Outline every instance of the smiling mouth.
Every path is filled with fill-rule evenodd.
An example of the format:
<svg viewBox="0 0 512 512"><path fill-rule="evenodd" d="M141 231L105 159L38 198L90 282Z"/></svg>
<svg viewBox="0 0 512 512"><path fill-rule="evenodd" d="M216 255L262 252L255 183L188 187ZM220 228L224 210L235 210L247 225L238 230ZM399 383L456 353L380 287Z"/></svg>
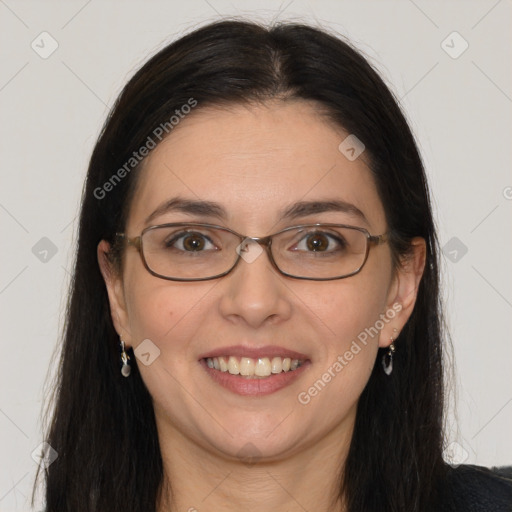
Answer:
<svg viewBox="0 0 512 512"><path fill-rule="evenodd" d="M301 367L307 360L295 359L287 357L278 357L280 356L256 358L229 356L219 356L221 357L205 358L203 359L208 367L212 369L250 379L266 378L277 374L292 372Z"/></svg>

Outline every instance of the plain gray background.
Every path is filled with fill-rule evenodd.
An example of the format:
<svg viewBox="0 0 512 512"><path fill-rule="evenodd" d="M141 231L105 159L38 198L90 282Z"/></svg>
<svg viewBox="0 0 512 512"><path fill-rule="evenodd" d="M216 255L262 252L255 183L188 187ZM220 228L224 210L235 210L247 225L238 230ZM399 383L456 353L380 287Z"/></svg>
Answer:
<svg viewBox="0 0 512 512"><path fill-rule="evenodd" d="M44 383L59 335L71 266L79 198L91 150L108 111L124 83L149 56L170 41L203 24L225 16L244 16L261 21L290 20L319 24L351 38L382 74L402 103L419 143L429 176L443 254L443 286L456 362L457 415L449 414L447 457L453 461L489 465L512 464L512 396L510 319L512 307L511 237L512 180L511 169L511 2L506 0L457 1L289 1L191 0L187 2L161 2L81 1L55 2L0 0L1 74L0 82L1 134L0 220L2 240L0 275L1 349L0 366L0 511L29 510L28 499L36 466L30 455L42 441L40 422Z"/></svg>

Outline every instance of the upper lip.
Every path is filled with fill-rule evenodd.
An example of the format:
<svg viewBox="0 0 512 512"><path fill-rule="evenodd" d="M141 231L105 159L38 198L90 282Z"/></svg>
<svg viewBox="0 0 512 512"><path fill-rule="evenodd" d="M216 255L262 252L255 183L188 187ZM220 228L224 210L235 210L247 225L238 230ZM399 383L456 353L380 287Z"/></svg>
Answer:
<svg viewBox="0 0 512 512"><path fill-rule="evenodd" d="M273 357L275 356L288 357L292 359L307 360L309 359L307 355L282 347L273 345L258 347L252 347L240 345L221 347L212 350L200 356L199 359L203 359L224 356L229 356L246 357L256 359L266 357Z"/></svg>

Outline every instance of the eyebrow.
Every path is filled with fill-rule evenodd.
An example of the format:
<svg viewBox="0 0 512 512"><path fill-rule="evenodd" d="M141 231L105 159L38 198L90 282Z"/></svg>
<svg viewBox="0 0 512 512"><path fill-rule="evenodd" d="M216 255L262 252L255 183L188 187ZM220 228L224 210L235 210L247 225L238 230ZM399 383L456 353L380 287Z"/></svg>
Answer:
<svg viewBox="0 0 512 512"><path fill-rule="evenodd" d="M280 220L293 220L315 214L327 212L342 212L358 218L369 226L369 222L363 212L353 204L337 199L329 199L331 200L300 201L293 204L280 211L278 215ZM148 224L157 217L170 212L179 212L191 215L200 215L212 217L225 221L228 217L227 212L223 206L216 202L200 200L193 200L177 197L175 197L162 204L146 218L146 224Z"/></svg>

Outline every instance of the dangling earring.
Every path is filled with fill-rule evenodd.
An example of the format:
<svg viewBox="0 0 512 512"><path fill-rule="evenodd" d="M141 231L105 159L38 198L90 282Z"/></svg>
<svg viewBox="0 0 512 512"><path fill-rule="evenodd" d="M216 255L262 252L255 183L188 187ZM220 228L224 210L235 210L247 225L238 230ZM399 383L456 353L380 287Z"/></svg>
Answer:
<svg viewBox="0 0 512 512"><path fill-rule="evenodd" d="M388 352L382 356L382 364L385 374L389 376L393 370L393 354L396 350L394 344L396 337L391 336L391 343L389 346ZM398 331L396 328L393 330L394 334Z"/></svg>
<svg viewBox="0 0 512 512"><path fill-rule="evenodd" d="M121 369L121 373L124 377L128 377L130 375L131 371L131 367L129 363L130 358L126 353L125 348L125 344L123 340L120 340L121 358L122 365Z"/></svg>

